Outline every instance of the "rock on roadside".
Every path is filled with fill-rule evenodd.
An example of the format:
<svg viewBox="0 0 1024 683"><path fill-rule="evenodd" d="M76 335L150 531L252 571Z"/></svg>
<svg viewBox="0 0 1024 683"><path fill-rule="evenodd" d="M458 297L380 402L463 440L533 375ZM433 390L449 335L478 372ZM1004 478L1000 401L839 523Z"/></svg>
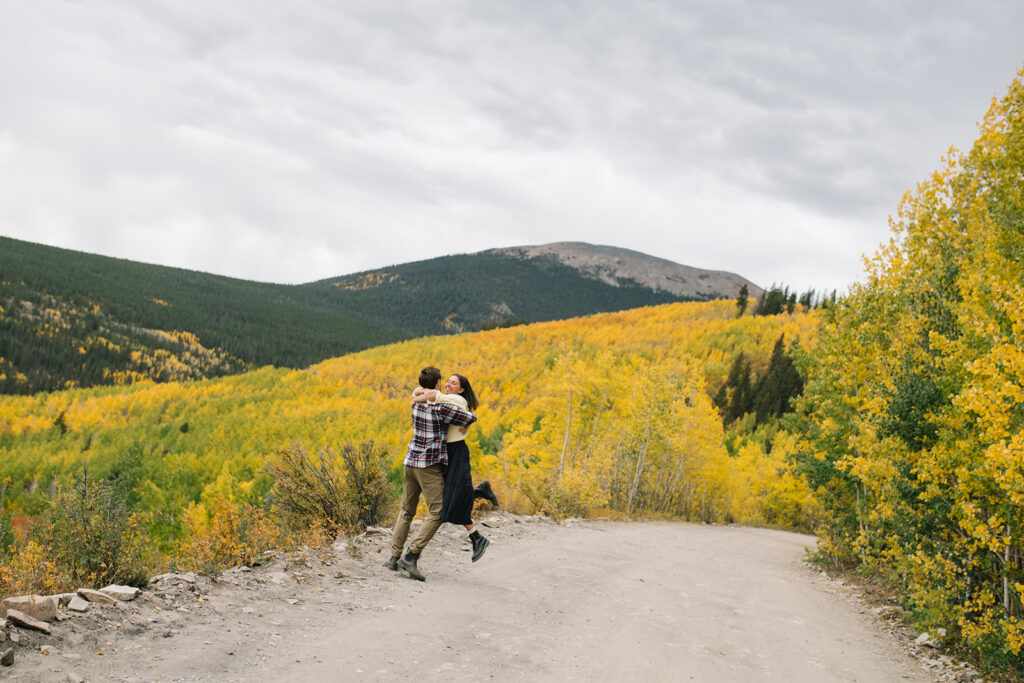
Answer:
<svg viewBox="0 0 1024 683"><path fill-rule="evenodd" d="M68 609L74 612L83 613L89 609L89 602L76 594L70 601L68 605Z"/></svg>
<svg viewBox="0 0 1024 683"><path fill-rule="evenodd" d="M4 599L0 605L0 616L4 616L12 610L40 621L53 621L57 618L58 604L58 599L54 596L45 597L37 595L27 595Z"/></svg>
<svg viewBox="0 0 1024 683"><path fill-rule="evenodd" d="M90 602L102 604L114 605L119 604L118 600L102 592L86 588L79 588L77 594Z"/></svg>
<svg viewBox="0 0 1024 683"><path fill-rule="evenodd" d="M113 584L99 590L99 592L120 601L131 601L135 599L139 593L140 589L128 586Z"/></svg>
<svg viewBox="0 0 1024 683"><path fill-rule="evenodd" d="M7 609L7 620L17 626L42 632L49 635L50 631L49 626L43 621L34 618L17 610L11 609Z"/></svg>

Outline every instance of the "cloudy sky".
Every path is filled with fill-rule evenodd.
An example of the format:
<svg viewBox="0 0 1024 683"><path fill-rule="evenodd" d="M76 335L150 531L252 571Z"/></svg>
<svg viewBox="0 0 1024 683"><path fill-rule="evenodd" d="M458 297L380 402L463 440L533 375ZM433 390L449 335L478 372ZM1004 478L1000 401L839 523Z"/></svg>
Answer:
<svg viewBox="0 0 1024 683"><path fill-rule="evenodd" d="M778 281L799 288L842 288L860 277L862 256L883 241L900 196L934 170L950 145L969 148L984 111L1024 64L1024 4L1018 0L939 1L557 0L306 0L237 2L0 0L0 234L45 244L264 281L297 283L430 257L512 245L581 241L625 247L693 266L737 272L764 286Z"/></svg>

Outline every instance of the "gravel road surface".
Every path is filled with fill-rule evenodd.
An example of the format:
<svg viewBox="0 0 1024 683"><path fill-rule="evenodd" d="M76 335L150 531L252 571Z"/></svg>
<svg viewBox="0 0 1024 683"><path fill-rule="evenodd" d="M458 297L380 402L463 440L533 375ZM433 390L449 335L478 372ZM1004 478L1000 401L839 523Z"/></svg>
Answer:
<svg viewBox="0 0 1024 683"><path fill-rule="evenodd" d="M390 532L380 531L305 558L278 556L254 571L232 570L215 583L201 576L194 584L166 578L124 609L109 608L54 624L54 634L22 648L15 666L0 673L17 680L162 681L558 681L937 681L851 590L808 566L803 558L814 537L765 529L673 523L577 522L559 525L539 518L521 518L498 511L485 520L492 545L480 562L471 564L464 530L445 525L419 561L428 581L418 582L380 566L387 553Z"/></svg>

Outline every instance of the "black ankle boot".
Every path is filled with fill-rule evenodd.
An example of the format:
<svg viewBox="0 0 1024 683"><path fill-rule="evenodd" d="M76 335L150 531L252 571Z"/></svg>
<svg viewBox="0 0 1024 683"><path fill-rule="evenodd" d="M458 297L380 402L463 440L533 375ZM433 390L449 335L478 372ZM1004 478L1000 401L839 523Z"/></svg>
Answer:
<svg viewBox="0 0 1024 683"><path fill-rule="evenodd" d="M489 481L485 480L478 485L474 490L474 498L483 498L491 503L494 507L498 507L498 500L491 487Z"/></svg>
<svg viewBox="0 0 1024 683"><path fill-rule="evenodd" d="M490 542L487 538L483 537L479 532L474 530L470 535L473 550L472 561L475 562L480 559L483 555Z"/></svg>
<svg viewBox="0 0 1024 683"><path fill-rule="evenodd" d="M398 560L400 556L395 556L387 560L383 565L383 566L392 571L397 571L398 567Z"/></svg>
<svg viewBox="0 0 1024 683"><path fill-rule="evenodd" d="M420 581L425 581L425 577L418 568L417 563L419 556L418 554L407 553L404 557L399 558L397 561L397 566L408 573L413 578Z"/></svg>

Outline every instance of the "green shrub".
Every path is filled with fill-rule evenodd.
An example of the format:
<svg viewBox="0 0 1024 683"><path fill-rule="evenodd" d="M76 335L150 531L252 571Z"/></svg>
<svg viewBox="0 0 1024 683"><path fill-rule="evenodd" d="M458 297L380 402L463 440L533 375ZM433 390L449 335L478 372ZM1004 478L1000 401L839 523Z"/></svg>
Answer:
<svg viewBox="0 0 1024 683"><path fill-rule="evenodd" d="M362 531L368 526L378 525L390 516L394 500L394 489L389 480L389 469L390 457L386 450L370 440L357 445L350 442L343 444L339 454L346 475L342 485L342 495L344 503L345 521L344 528L349 531Z"/></svg>
<svg viewBox="0 0 1024 683"><path fill-rule="evenodd" d="M299 442L279 451L276 458L264 467L274 481L270 494L271 501L295 527L304 528L315 526L324 528L335 534L342 532L357 533L367 526L377 524L388 515L392 503L393 488L388 479L389 458L385 450L375 445L372 440L357 444L345 442L339 452L324 448L315 462Z"/></svg>
<svg viewBox="0 0 1024 683"><path fill-rule="evenodd" d="M14 541L14 537L11 514L0 507L0 557L4 556L12 545ZM0 499L0 505L4 502Z"/></svg>
<svg viewBox="0 0 1024 683"><path fill-rule="evenodd" d="M138 513L131 512L128 505L128 491L120 480L90 480L86 466L70 486L59 487L49 508L32 534L47 551L47 559L68 583L67 588L113 584L143 585L148 578L146 526L148 519Z"/></svg>

